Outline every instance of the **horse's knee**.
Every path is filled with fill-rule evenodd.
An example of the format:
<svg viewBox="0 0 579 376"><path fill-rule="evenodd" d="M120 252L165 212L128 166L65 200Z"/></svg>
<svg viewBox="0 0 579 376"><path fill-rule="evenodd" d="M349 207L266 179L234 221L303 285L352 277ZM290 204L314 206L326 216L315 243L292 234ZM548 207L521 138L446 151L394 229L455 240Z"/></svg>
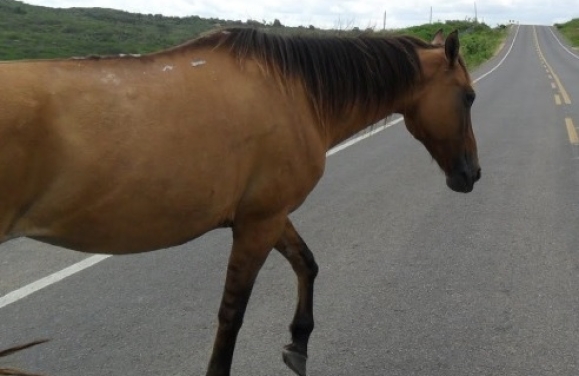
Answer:
<svg viewBox="0 0 579 376"><path fill-rule="evenodd" d="M314 258L312 257L311 259L307 260L306 264L307 268L307 274L308 278L312 281L316 278L319 272L319 267Z"/></svg>

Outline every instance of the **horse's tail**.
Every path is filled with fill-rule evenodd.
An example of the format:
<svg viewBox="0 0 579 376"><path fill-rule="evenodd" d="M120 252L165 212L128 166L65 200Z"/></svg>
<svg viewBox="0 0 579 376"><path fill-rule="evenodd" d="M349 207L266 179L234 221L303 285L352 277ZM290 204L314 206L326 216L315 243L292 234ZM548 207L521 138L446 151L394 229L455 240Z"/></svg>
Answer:
<svg viewBox="0 0 579 376"><path fill-rule="evenodd" d="M48 342L48 340L40 340L32 342L22 345L13 347L0 351L0 358L13 354L17 352L43 343ZM16 369L12 368L0 368L0 375L7 376L42 376L38 374L29 373Z"/></svg>

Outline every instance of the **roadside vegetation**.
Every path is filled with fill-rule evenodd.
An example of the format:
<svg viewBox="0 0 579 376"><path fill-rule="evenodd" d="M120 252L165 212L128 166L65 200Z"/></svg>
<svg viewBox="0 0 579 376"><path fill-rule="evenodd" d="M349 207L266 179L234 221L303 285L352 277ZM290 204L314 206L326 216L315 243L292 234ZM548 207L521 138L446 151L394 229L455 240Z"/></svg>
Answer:
<svg viewBox="0 0 579 376"><path fill-rule="evenodd" d="M579 17L565 23L561 24L555 24L555 26L569 41L574 47L579 47Z"/></svg>
<svg viewBox="0 0 579 376"><path fill-rule="evenodd" d="M366 33L371 32L397 34L409 34L430 40L439 28L443 28L446 34L457 28L461 35L462 52L470 69L492 56L506 35L506 26L492 28L482 23L467 21L453 21L417 26L404 29L381 31L353 29L343 30L321 30L311 26L295 27L285 27L278 19L271 22L252 20L232 20L210 19L193 16L180 18L149 14L138 14L102 8L78 8L60 9L29 5L15 0L0 0L0 60L55 58L94 55L110 55L124 53L147 53L182 43L216 27L233 26L252 26L282 33L317 33L321 34L352 33Z"/></svg>
<svg viewBox="0 0 579 376"><path fill-rule="evenodd" d="M454 30L459 30L461 48L461 52L469 69L472 69L494 56L501 44L505 39L508 33L506 25L499 25L495 29L485 24L466 20L468 21L448 21L440 23L427 24L391 31L398 34L408 34L417 36L425 40L431 40L437 30L442 29L446 35Z"/></svg>

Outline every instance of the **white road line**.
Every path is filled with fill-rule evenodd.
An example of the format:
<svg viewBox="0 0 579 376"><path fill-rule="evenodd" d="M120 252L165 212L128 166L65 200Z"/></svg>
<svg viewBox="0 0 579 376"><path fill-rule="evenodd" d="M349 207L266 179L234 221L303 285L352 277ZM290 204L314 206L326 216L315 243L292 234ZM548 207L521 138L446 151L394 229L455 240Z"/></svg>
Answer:
<svg viewBox="0 0 579 376"><path fill-rule="evenodd" d="M549 28L548 28L551 33L560 46L571 55L576 59L578 59L579 61L579 56L574 53L570 50L564 45L563 44L555 34L550 26Z"/></svg>
<svg viewBox="0 0 579 376"><path fill-rule="evenodd" d="M110 255L96 255L85 259L64 269L50 275L11 292L1 297L0 298L0 309L8 305L18 301L40 290L64 279L72 275L97 264L112 256ZM326 153L328 157L384 130L403 121L402 116L361 135L345 142L333 148ZM488 72L473 81L475 83L481 80L501 66L512 50L518 34L520 26L518 26L511 45L506 54L499 63Z"/></svg>
<svg viewBox="0 0 579 376"><path fill-rule="evenodd" d="M111 256L109 255L96 255L87 258L66 268L11 292L0 298L0 309L46 287L51 285L65 278L92 266Z"/></svg>

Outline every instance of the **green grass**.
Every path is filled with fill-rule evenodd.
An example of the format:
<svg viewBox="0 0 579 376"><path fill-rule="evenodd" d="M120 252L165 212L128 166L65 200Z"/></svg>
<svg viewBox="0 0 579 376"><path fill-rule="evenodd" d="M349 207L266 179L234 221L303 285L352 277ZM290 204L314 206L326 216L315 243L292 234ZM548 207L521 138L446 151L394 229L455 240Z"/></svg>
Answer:
<svg viewBox="0 0 579 376"><path fill-rule="evenodd" d="M493 56L505 38L508 32L506 26L502 25L496 28L492 28L485 24L466 21L448 21L444 23L438 23L428 24L410 27L406 29L393 31L397 33L411 34L426 40L431 40L439 28L444 30L445 35L455 30L459 30L459 35L461 47L461 52L469 69L473 69Z"/></svg>
<svg viewBox="0 0 579 376"><path fill-rule="evenodd" d="M29 5L15 0L0 0L0 60L51 58L94 55L107 55L123 53L145 53L155 51L182 43L218 26L232 26L249 25L287 33L353 33L370 32L356 29L345 31L316 29L312 26L293 28L285 27L277 20L270 24L253 20L242 21L238 20L205 19L195 16L181 18L147 14L137 14L102 8L81 8L59 9ZM491 57L506 34L503 27L492 29L484 24L462 21L448 21L444 23L423 25L388 32L399 34L412 34L427 40L431 39L437 29L442 28L448 33L456 28L460 31L462 51L468 66L472 68Z"/></svg>
<svg viewBox="0 0 579 376"><path fill-rule="evenodd" d="M577 18L562 24L555 24L558 30L570 41L573 46L579 47L579 18Z"/></svg>

